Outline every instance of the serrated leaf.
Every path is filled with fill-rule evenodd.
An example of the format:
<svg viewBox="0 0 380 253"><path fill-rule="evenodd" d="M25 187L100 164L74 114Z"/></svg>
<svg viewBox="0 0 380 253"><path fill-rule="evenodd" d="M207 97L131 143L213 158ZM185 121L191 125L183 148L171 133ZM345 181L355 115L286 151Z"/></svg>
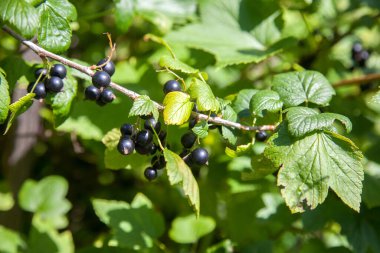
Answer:
<svg viewBox="0 0 380 253"><path fill-rule="evenodd" d="M71 38L72 32L68 20L56 9L50 5L45 3L40 6L39 9L41 15L40 19L41 23L38 33L38 41L41 47L45 49L54 53L61 53L67 50L71 43Z"/></svg>
<svg viewBox="0 0 380 253"><path fill-rule="evenodd" d="M250 107L250 102L254 94L255 94L259 91L258 90L252 89L244 89L239 91L235 100L233 103L233 108L238 114L238 115L240 118L245 117L249 117L251 114L249 109Z"/></svg>
<svg viewBox="0 0 380 253"><path fill-rule="evenodd" d="M129 116L151 115L156 119L158 119L159 115L159 114L158 110L154 103L149 97L145 95L141 95L136 99L135 100L131 109L129 113Z"/></svg>
<svg viewBox="0 0 380 253"><path fill-rule="evenodd" d="M19 248L25 248L26 246L25 242L22 239L20 235L16 232L4 227L0 225L0 237L2 241L0 245L0 252L9 253L16 253L20 252Z"/></svg>
<svg viewBox="0 0 380 253"><path fill-rule="evenodd" d="M269 159L262 155L255 155L251 157L251 168L252 170L248 172L242 172L242 180L253 180L260 179L270 174L271 174L278 169L273 164Z"/></svg>
<svg viewBox="0 0 380 253"><path fill-rule="evenodd" d="M131 25L135 14L134 11L135 6L134 5L134 1L128 0L114 0L115 6L115 23L117 28L122 32L127 32L130 26Z"/></svg>
<svg viewBox="0 0 380 253"><path fill-rule="evenodd" d="M7 80L5 79L5 75L2 75L4 74L0 72L0 124L2 124L7 118L9 109L10 99L9 88Z"/></svg>
<svg viewBox="0 0 380 253"><path fill-rule="evenodd" d="M339 121L345 127L347 132L350 132L352 129L352 125L350 120L346 117L342 115L333 113L319 113L312 109L305 107L294 107L288 109L287 114L288 125L288 129L291 134L296 137L301 137L316 130L320 130L327 129L332 126L335 121Z"/></svg>
<svg viewBox="0 0 380 253"><path fill-rule="evenodd" d="M312 209L324 201L330 188L341 198L343 202L356 211L359 211L361 199L362 183L364 177L363 168L361 163L362 155L358 148L348 139L335 133L327 133L321 132L306 136L300 139L292 137L287 130L286 126L282 126L279 131L272 136L268 141L268 145L263 154L273 162L274 166L281 167L278 174L278 185L282 188L281 192L287 204L292 212L303 212L306 206Z"/></svg>
<svg viewBox="0 0 380 253"><path fill-rule="evenodd" d="M93 200L93 205L96 214L100 219L104 223L112 229L113 233L113 239L117 241L118 246L133 249L140 249L152 248L156 239L164 233L164 221L162 215L153 210L152 204L149 199L139 192L135 197L131 204L121 201L105 200L97 199Z"/></svg>
<svg viewBox="0 0 380 253"><path fill-rule="evenodd" d="M61 229L67 225L67 221L64 216L68 212L71 207L70 202L65 197L68 191L68 184L66 180L59 176L48 176L38 182L30 179L26 180L22 186L19 195L19 203L22 209L33 212L44 220L48 220L50 225ZM64 223L60 222L64 219Z"/></svg>
<svg viewBox="0 0 380 253"><path fill-rule="evenodd" d="M221 126L221 130L223 138L227 140L230 144L235 145L237 141L237 137L235 132L233 131L235 130L229 129L231 128L225 126Z"/></svg>
<svg viewBox="0 0 380 253"><path fill-rule="evenodd" d="M271 112L276 112L280 111L283 105L283 102L282 102L278 93L274 91L268 90L263 90L254 94L251 99L250 104L250 109L252 113L253 114L260 117L263 117L263 111L265 110Z"/></svg>
<svg viewBox="0 0 380 253"><path fill-rule="evenodd" d="M199 70L194 68L179 60L167 55L161 57L159 64L160 64L160 67L167 68L173 70L179 71L183 73L190 74L195 74L199 73Z"/></svg>
<svg viewBox="0 0 380 253"><path fill-rule="evenodd" d="M64 121L61 125L56 128L57 131L61 131L69 133L74 133L79 136L83 139L90 140L95 140L99 141L103 138L103 134L101 129L98 126L91 122L89 118L85 115L74 118L70 117Z"/></svg>
<svg viewBox="0 0 380 253"><path fill-rule="evenodd" d="M169 237L174 241L178 243L186 244L191 243L196 243L199 239L207 234L211 233L215 228L216 224L213 218L205 216L201 216L197 217L194 215L189 215L184 217L178 217L173 220L172 225L169 232Z"/></svg>
<svg viewBox="0 0 380 253"><path fill-rule="evenodd" d="M38 6L38 10L39 8L40 10L45 7L42 5L44 5L48 6L56 11L61 16L69 21L75 21L77 18L77 12L75 6L72 4L67 0L44 0L42 4Z"/></svg>
<svg viewBox="0 0 380 253"><path fill-rule="evenodd" d="M121 133L119 129L115 128L111 130L102 138L102 143L109 149L111 149L116 148L120 139L121 135Z"/></svg>
<svg viewBox="0 0 380 253"><path fill-rule="evenodd" d="M196 216L199 216L200 210L199 190L197 182L194 177L190 168L186 164L181 157L180 157L175 153L166 148L164 150L164 155L166 163L166 170L169 180L170 184L173 185L180 184L183 190L184 194L188 197L189 201L195 212Z"/></svg>
<svg viewBox="0 0 380 253"><path fill-rule="evenodd" d="M208 131L209 127L207 122L203 120L200 120L192 129L192 130L199 138L203 138L207 137L208 133Z"/></svg>
<svg viewBox="0 0 380 253"><path fill-rule="evenodd" d="M199 111L213 111L215 112L219 110L219 103L217 99L215 97L209 85L203 81L199 79L195 78L192 78L189 91L192 99L196 99L196 103Z"/></svg>
<svg viewBox="0 0 380 253"><path fill-rule="evenodd" d="M165 97L163 103L165 107L163 113L165 124L170 125L180 125L186 122L189 118L191 114L193 106L193 102L190 101L190 96L184 92L175 91L173 92L169 92Z"/></svg>
<svg viewBox="0 0 380 253"><path fill-rule="evenodd" d="M33 104L33 100L32 100L35 95L34 93L29 93L27 94L19 99L19 100L15 102L10 105L9 106L10 115L4 135L7 133L11 126L13 122L16 117L24 112Z"/></svg>
<svg viewBox="0 0 380 253"><path fill-rule="evenodd" d="M32 5L28 3L24 0L0 0L0 16L1 20L5 22L15 29L24 36L29 38L33 36L36 32L37 28L39 24L39 19L37 11Z"/></svg>
<svg viewBox="0 0 380 253"><path fill-rule="evenodd" d="M63 123L68 117L70 113L72 103L77 93L77 80L68 73L67 78L63 79L64 85L63 89L59 92L55 94L48 95L45 99L46 103L50 104L52 108L54 119L54 124L56 128Z"/></svg>
<svg viewBox="0 0 380 253"><path fill-rule="evenodd" d="M380 168L379 164L372 162L368 162L365 166L365 174L363 186L363 202L370 208L379 207L380 205L380 200L378 196L378 195L380 188Z"/></svg>
<svg viewBox="0 0 380 253"><path fill-rule="evenodd" d="M313 103L317 105L326 106L329 102L334 94L335 96L335 91L329 82L321 73L314 71L310 71L306 70L306 71L283 73L285 74L279 74L274 76L272 89L280 95L281 99L286 107L298 106L303 103Z"/></svg>

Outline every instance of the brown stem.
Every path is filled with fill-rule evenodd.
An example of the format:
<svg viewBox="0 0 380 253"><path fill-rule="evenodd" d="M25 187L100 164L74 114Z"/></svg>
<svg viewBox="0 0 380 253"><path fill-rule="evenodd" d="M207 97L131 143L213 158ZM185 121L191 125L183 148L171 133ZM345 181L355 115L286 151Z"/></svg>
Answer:
<svg viewBox="0 0 380 253"><path fill-rule="evenodd" d="M374 73L376 74L370 74L359 77L343 80L340 81L333 84L334 87L338 87L352 85L360 85L368 83L372 81L375 81L380 80L380 74L378 73Z"/></svg>
<svg viewBox="0 0 380 253"><path fill-rule="evenodd" d="M93 76L94 72L90 69L92 67L84 66L68 59L50 52L38 46L32 42L27 40L15 32L7 26L3 26L2 29L13 37L15 38L28 47L41 57L45 57L61 62L61 63L77 70L81 72L90 76ZM238 129L245 131L258 131L263 130L272 131L277 127L273 125L251 126L243 125L239 123L226 120L219 117L210 117L204 114L194 112L191 114L199 119L207 120L208 122ZM111 81L110 87L122 93L127 96L133 100L134 100L141 95L115 83ZM163 110L164 106L156 102L154 102L156 106L159 110Z"/></svg>

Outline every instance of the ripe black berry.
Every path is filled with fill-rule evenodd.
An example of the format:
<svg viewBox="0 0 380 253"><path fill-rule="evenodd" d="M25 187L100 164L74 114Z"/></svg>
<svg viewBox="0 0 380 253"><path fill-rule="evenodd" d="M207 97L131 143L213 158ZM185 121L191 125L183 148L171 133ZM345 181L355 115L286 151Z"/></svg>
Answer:
<svg viewBox="0 0 380 253"><path fill-rule="evenodd" d="M150 118L146 119L144 123L144 127L145 129L153 131L153 128L157 134L159 132L161 127L161 123L153 118L153 117Z"/></svg>
<svg viewBox="0 0 380 253"><path fill-rule="evenodd" d="M35 72L35 77L37 80L40 76L41 75L40 81L41 80L47 75L47 69L43 68L38 68Z"/></svg>
<svg viewBox="0 0 380 253"><path fill-rule="evenodd" d="M153 137L152 133L148 130L141 130L141 131L137 133L136 138L136 143L140 146L145 146L153 141Z"/></svg>
<svg viewBox="0 0 380 253"><path fill-rule="evenodd" d="M100 100L104 103L108 103L112 102L115 98L115 96L112 91L113 90L108 89L104 89L100 94Z"/></svg>
<svg viewBox="0 0 380 253"><path fill-rule="evenodd" d="M264 131L260 131L258 132L257 132L255 136L256 140L262 142L266 140L268 136L266 132Z"/></svg>
<svg viewBox="0 0 380 253"><path fill-rule="evenodd" d="M161 142L165 141L167 134L168 133L164 130L161 130L158 135Z"/></svg>
<svg viewBox="0 0 380 253"><path fill-rule="evenodd" d="M149 181L153 180L157 178L157 170L151 167L149 167L145 169L144 174L145 178L149 180Z"/></svg>
<svg viewBox="0 0 380 253"><path fill-rule="evenodd" d="M164 94L166 94L170 92L177 91L181 91L182 89L180 83L176 80L171 80L167 81L164 85L163 90Z"/></svg>
<svg viewBox="0 0 380 253"><path fill-rule="evenodd" d="M107 72L103 71L99 71L95 73L92 78L92 83L93 83L95 87L99 88L101 87L105 87L109 86L109 85L111 81L110 75Z"/></svg>
<svg viewBox="0 0 380 253"><path fill-rule="evenodd" d="M154 156L153 157L151 160L151 164L153 168L159 170L159 169L163 169L166 165L166 162L164 156L156 156L158 155Z"/></svg>
<svg viewBox="0 0 380 253"><path fill-rule="evenodd" d="M183 146L183 147L188 149L192 147L194 144L197 138L197 136L192 132L188 132L184 134L181 138L181 142Z"/></svg>
<svg viewBox="0 0 380 253"><path fill-rule="evenodd" d="M155 153L157 149L156 145L152 142L149 143L145 145L141 145L137 143L136 142L135 148L138 153L144 155L153 154Z"/></svg>
<svg viewBox="0 0 380 253"><path fill-rule="evenodd" d="M101 67L102 70L106 72L111 76L114 74L115 70L115 66L113 62L111 61L109 61L105 66ZM100 60L97 64L97 66L99 66L105 63L108 59L107 58Z"/></svg>
<svg viewBox="0 0 380 253"><path fill-rule="evenodd" d="M128 136L125 136L121 138L118 144L117 148L120 153L124 155L128 155L128 154L132 153L135 147L135 145L132 139Z"/></svg>
<svg viewBox="0 0 380 253"><path fill-rule="evenodd" d="M189 129L191 129L196 125L198 120L196 119L198 118L191 117L189 121Z"/></svg>
<svg viewBox="0 0 380 253"><path fill-rule="evenodd" d="M209 155L208 154L207 150L203 148L197 148L191 152L191 161L195 163L195 164L200 166L206 164L208 160Z"/></svg>
<svg viewBox="0 0 380 253"><path fill-rule="evenodd" d="M43 82L38 82L40 83L37 83L33 92L35 94L35 98L37 99L41 99L46 97L46 91L45 86ZM34 84L35 83L31 83L30 91L28 92L30 92Z"/></svg>
<svg viewBox="0 0 380 253"><path fill-rule="evenodd" d="M361 52L363 49L362 44L359 42L355 42L352 47L352 51L351 49L352 54Z"/></svg>
<svg viewBox="0 0 380 253"><path fill-rule="evenodd" d="M135 132L134 127L132 124L127 123L123 124L120 128L120 131L122 135L127 135L131 136L134 135Z"/></svg>
<svg viewBox="0 0 380 253"><path fill-rule="evenodd" d="M88 86L85 90L85 95L86 99L93 100L94 100L94 101L99 99L100 97L100 93L101 93L99 89L94 86Z"/></svg>
<svg viewBox="0 0 380 253"><path fill-rule="evenodd" d="M100 106L104 106L107 104L100 99L98 99L97 101L96 99L96 104Z"/></svg>
<svg viewBox="0 0 380 253"><path fill-rule="evenodd" d="M56 64L51 68L50 73L51 76L55 76L60 78L62 79L66 77L67 71L64 65L60 64Z"/></svg>
<svg viewBox="0 0 380 253"><path fill-rule="evenodd" d="M63 80L59 77L55 76L51 76L51 78L47 80L46 85L47 90L56 93L61 91L64 85Z"/></svg>

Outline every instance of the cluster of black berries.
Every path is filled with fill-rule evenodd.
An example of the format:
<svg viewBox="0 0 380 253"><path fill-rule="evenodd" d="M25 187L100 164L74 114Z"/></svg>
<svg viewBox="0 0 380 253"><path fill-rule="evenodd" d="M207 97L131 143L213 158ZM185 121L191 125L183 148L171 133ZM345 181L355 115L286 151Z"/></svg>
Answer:
<svg viewBox="0 0 380 253"><path fill-rule="evenodd" d="M164 168L166 164L161 150L158 148L158 144L154 143L154 132L158 134L161 144L165 146L166 136L166 131L161 129L161 123L149 115L148 117L143 117L144 121L144 129L137 131L133 125L128 123L122 125L120 129L121 135L117 148L120 153L126 155L132 153L135 149L137 153L144 155L154 155L151 161L151 167L146 168L144 172L145 177L149 180L152 180L156 178L158 174L157 171Z"/></svg>
<svg viewBox="0 0 380 253"><path fill-rule="evenodd" d="M98 105L102 106L113 101L115 99L115 95L113 94L112 90L108 88L111 82L111 77L115 71L115 64L111 61L107 62L108 58L103 59L97 63L97 66L101 66L101 70L97 71L92 78L92 86L88 86L85 90L85 97L90 100L96 101Z"/></svg>
<svg viewBox="0 0 380 253"><path fill-rule="evenodd" d="M353 44L351 51L351 55L352 59L354 62L355 66L361 67L365 67L367 61L370 55L369 51L363 48L362 44L359 42L357 42Z"/></svg>
<svg viewBox="0 0 380 253"><path fill-rule="evenodd" d="M45 98L48 92L57 93L61 91L64 85L63 79L66 77L67 71L64 65L60 64L55 64L50 70L50 76L51 77L47 78L48 71L44 68L40 68L35 71L35 78L38 79L39 77L39 81L34 88L35 82L31 82L27 88L28 92L32 92L32 89L36 99L41 99Z"/></svg>

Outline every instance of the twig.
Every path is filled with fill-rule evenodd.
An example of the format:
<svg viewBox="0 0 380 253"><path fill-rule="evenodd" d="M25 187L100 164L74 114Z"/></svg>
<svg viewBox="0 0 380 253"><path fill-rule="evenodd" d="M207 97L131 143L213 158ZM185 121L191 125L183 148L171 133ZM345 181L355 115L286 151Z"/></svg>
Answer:
<svg viewBox="0 0 380 253"><path fill-rule="evenodd" d="M343 80L340 81L333 84L334 87L338 87L352 85L360 85L368 83L374 81L380 80L380 74L378 73L374 73L376 74L370 74L359 77Z"/></svg>
<svg viewBox="0 0 380 253"><path fill-rule="evenodd" d="M84 66L68 59L50 52L38 46L32 42L27 40L15 32L7 26L3 26L2 29L13 37L15 38L28 47L41 57L46 57L57 61L90 76L94 76L94 73L89 66ZM219 117L210 117L202 113L192 112L193 116L199 119L208 121L208 122L238 129L245 131L258 131L262 130L267 131L274 131L277 126L273 125L251 126L243 125L239 123L226 120ZM119 85L111 81L110 87L122 93L130 98L134 100L141 95L137 93ZM164 106L154 101L156 107L160 110L164 110Z"/></svg>

